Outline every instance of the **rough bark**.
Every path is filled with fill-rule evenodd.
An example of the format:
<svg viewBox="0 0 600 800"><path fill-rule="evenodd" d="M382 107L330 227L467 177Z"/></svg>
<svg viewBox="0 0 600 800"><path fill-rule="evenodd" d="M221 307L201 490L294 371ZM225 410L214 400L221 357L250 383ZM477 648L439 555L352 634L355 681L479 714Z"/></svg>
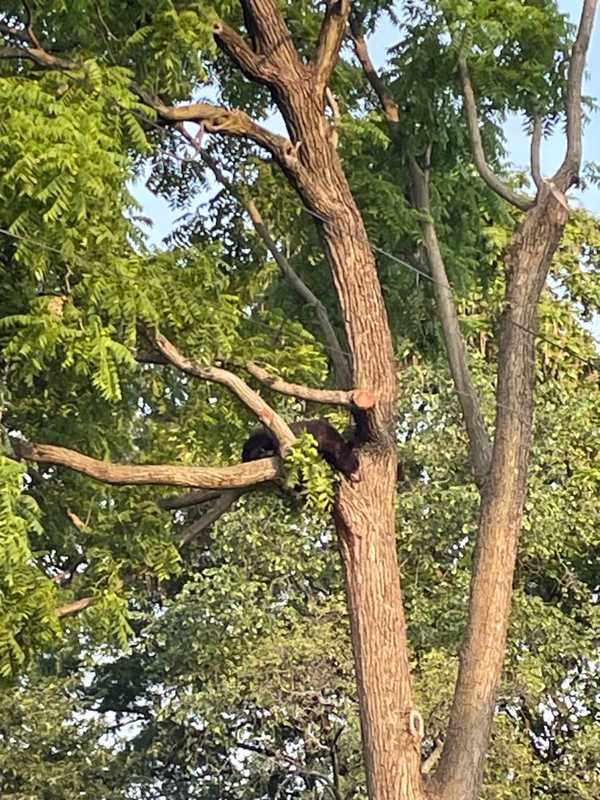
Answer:
<svg viewBox="0 0 600 800"><path fill-rule="evenodd" d="M355 660L362 733L362 746L369 798L376 800L416 800L424 797L421 778L420 737L418 731L411 732L411 718L416 712L412 700L404 614L396 554L394 507L389 498L394 497L396 460L390 451L382 453L374 450L364 453L361 463L361 482L357 484L344 483L338 496L335 517L345 569L346 590Z"/></svg>

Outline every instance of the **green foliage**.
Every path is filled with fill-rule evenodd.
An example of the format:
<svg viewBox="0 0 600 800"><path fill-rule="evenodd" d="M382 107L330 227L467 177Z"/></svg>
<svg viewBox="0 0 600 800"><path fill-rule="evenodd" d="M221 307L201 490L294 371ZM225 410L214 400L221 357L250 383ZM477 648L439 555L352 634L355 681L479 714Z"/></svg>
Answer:
<svg viewBox="0 0 600 800"><path fill-rule="evenodd" d="M41 533L39 509L33 498L23 494L25 468L0 453L0 681L4 681L23 668L32 651L54 644L61 631L53 611L55 591L51 581L43 575L34 563L34 554L30 548L28 534L32 532Z"/></svg>
<svg viewBox="0 0 600 800"><path fill-rule="evenodd" d="M307 432L303 432L285 458L286 474L285 485L292 490L300 486L300 491L307 504L308 509L323 514L332 511L335 492L335 484L339 477L334 471L318 454L316 438Z"/></svg>
<svg viewBox="0 0 600 800"><path fill-rule="evenodd" d="M0 676L14 683L0 695L0 784L7 797L64 800L74 798L325 798L335 762L340 797L366 797L343 581L330 515L338 477L319 457L314 439L305 433L286 459L288 487L301 490L302 504L272 491L246 496L212 528L180 550L177 538L209 505L167 513L157 503L168 491L142 487L107 487L62 469L28 470L13 459L9 444L0 461ZM241 77L216 50L210 25L216 15L243 29L238 0L211 3L55 0L34 4L34 24L45 44L80 65L74 72L46 72L25 61L0 61L0 229L0 297L0 411L7 432L121 462L235 464L254 421L225 389L190 379L162 366L138 364L136 355L150 346L145 331L158 328L195 360L243 371L250 358L291 381L317 386L336 385L313 309L292 292L235 201L216 189L199 161L185 160L177 133L158 128L131 83L174 101L215 97L261 118L272 109L272 97ZM510 181L520 182L503 164L502 115L508 111L546 114L546 128L555 123L564 88L564 54L571 32L552 1L451 2L407 2L384 76L402 110L398 148L354 63L342 59L331 82L340 106L339 151L375 247L398 359L411 365L400 373L398 444L404 471L397 504L398 547L416 689L426 722L425 757L445 728L469 588L478 500L471 478L462 421L445 364L429 284L409 269L422 245L419 218L410 205L406 155L431 168L432 210L456 297L486 420L493 425L496 330L502 307L504 250L518 218L483 187L472 166L456 75L458 49L466 51L474 81L487 160ZM517 573L508 659L482 799L565 796L590 800L598 794L598 556L598 364L595 344L585 326L598 314L598 220L582 212L573 214L540 309L537 416L529 498ZM316 227L281 174L253 145L205 136L202 144L257 205L294 269L324 303L344 346L341 314ZM151 249L141 231L131 183L141 177L183 215L168 242ZM292 39L308 56L317 35L323 4L283 2ZM265 398L289 420L323 413L261 387ZM369 30L394 10L394 3L356 2ZM57 621L56 608L86 596L95 601L82 615ZM5 2L2 15L21 15L22 3Z"/></svg>

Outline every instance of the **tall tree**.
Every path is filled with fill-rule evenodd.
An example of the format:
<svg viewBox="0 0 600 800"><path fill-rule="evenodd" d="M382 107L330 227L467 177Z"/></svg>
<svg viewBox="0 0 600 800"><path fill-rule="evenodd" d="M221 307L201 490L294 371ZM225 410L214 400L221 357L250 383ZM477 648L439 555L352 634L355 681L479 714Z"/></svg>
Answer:
<svg viewBox="0 0 600 800"><path fill-rule="evenodd" d="M18 140L11 155L15 185L7 184L9 247L5 259L31 267L25 283L32 284L44 323L37 320L37 335L56 352L66 352L66 366L93 379L101 396L120 402L124 398L118 382L119 368L130 371L127 393L144 397L144 380L168 364L183 375L227 387L277 438L283 455L300 465L295 436L274 402L269 403L229 366L241 358L240 331L237 329L242 307L228 307L217 284L224 279L206 253L164 256L170 261L169 292L160 284L164 274L127 247L132 230L111 204L129 206L123 183L128 168L122 152L144 149L143 126L187 135L186 122L200 127L191 142L227 190L237 192L261 239L299 295L314 308L337 383L335 390L286 382L245 358L244 371L271 392L351 409L355 421L354 446L360 457L359 482L337 482L333 510L345 575L369 797L459 799L478 797L504 656L513 579L525 500L532 433L538 299L569 216L566 192L578 180L581 165L582 81L596 1L585 0L563 85L553 72L560 33L553 3L502 2L490 10L487 3L410 5L416 42L422 27L441 51L445 36L452 44L443 51L450 68L457 71L473 154L473 163L488 188L520 213L505 255L505 296L497 354L496 418L493 436L488 432L467 359L430 196L437 158L443 149L431 126L428 138L404 129L399 98L373 68L362 33L369 9L346 1L329 2L310 48L305 37L316 26L313 4L282 4L273 0L215 4L207 18L192 5L84 3L68 10L38 3L33 11L11 3L0 24L5 43L0 56L15 66L6 81L26 125L61 118L52 159L60 159L63 140L75 140L88 164L85 192L77 192L78 205L69 202L82 174L72 149L59 171L42 153L28 153ZM422 246L415 246L417 267L431 276L448 359L463 411L474 476L482 496L466 628L447 734L437 769L425 780L421 772L422 714L414 703L396 541L397 365L381 280L364 221L353 195L337 148L336 101L330 91L339 52L350 21L357 58L380 104L408 195L420 221ZM528 51L540 43L530 33L529 15L537 13L556 36L545 43L540 73L514 102L533 118L531 172L536 194L518 192L488 165L473 82L489 80L489 52L497 46L499 19L515 13L514 38ZM313 219L330 271L338 307L332 314L278 250L254 203L202 150L205 133L266 150ZM201 493L170 503L214 501L212 509L184 533L186 542L199 535L244 492L282 475L277 459L227 467L108 463L69 448L12 439L15 454L26 461L62 466L108 484L194 486ZM538 157L543 119L557 115L556 98L565 89L566 157L551 180L542 177ZM238 97L240 108L193 100L205 63L197 48L209 30L220 52L206 68L223 76L223 98ZM170 310L169 303L183 304L200 276L211 282L218 311L210 320L201 305L206 298L191 298L186 322L198 320L198 333L181 344L193 357L184 355L170 339L180 338L182 327ZM112 119L111 143L106 144L99 197L89 206L83 198L93 189L92 164L104 149L95 145L93 119ZM19 286L10 323L29 327L32 285ZM274 105L283 117L288 136L271 131L247 112ZM32 234L52 226L44 262L31 254ZM18 348L31 345L23 334L12 337L5 350L9 366L18 363ZM72 127L68 103L89 104L87 125ZM102 281L81 260L101 266L105 241L114 258ZM80 558L87 524L68 510ZM137 285L103 305L103 284L113 290L131 280ZM111 451L127 453L127 433L116 425ZM507 107L501 86L489 88L491 107ZM90 603L83 597L61 611L62 616ZM241 86L230 77L233 67L250 82ZM145 444L139 418L134 452ZM189 380L177 384L182 395L194 392ZM89 431L78 439L97 450ZM176 414L178 397L169 396L170 414ZM31 383L36 383L36 354L32 354ZM14 544L12 558L24 552L21 540ZM7 416L7 428L27 433ZM78 565L69 563L65 580L68 581ZM508 68L516 68L506 42ZM52 398L53 385L38 387ZM120 298L129 313L121 320ZM108 584L118 594L118 578ZM531 98L542 84L537 104Z"/></svg>

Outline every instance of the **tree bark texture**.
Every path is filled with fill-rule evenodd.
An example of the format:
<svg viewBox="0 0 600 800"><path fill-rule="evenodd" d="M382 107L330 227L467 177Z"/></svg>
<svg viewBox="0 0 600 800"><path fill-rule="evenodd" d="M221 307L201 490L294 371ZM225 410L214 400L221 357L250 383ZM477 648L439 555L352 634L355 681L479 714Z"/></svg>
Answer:
<svg viewBox="0 0 600 800"><path fill-rule="evenodd" d="M411 720L416 711L412 703L405 623L396 552L394 505L396 458L391 454L367 450L361 460L361 482L357 484L344 483L338 496L335 517L344 564L347 596L356 671L362 733L362 743L369 798L376 800L419 800L424 797L421 777L420 732L411 728Z"/></svg>
<svg viewBox="0 0 600 800"><path fill-rule="evenodd" d="M409 719L412 708L410 676L395 535L395 487L397 460L393 429L396 395L394 361L389 327L373 255L364 226L331 140L323 113L308 89L301 85L293 102L293 129L302 140L298 157L304 161L300 180L296 176L295 185L305 205L322 219L321 234L330 263L351 350L354 386L373 391L377 405L368 412L364 435L369 441L361 456L360 483L344 483L339 492L335 517L343 558L357 680L365 765L370 798L374 800L415 800L422 797L419 745L409 732Z"/></svg>

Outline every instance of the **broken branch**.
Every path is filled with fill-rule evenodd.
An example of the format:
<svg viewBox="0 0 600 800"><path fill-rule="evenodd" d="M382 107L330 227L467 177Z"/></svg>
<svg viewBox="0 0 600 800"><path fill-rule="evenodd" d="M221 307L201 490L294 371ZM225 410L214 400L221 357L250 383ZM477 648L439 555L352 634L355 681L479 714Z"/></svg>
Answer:
<svg viewBox="0 0 600 800"><path fill-rule="evenodd" d="M319 389L291 383L271 374L256 364L249 362L246 366L247 371L260 382L277 392L309 401L334 405L353 406L362 410L367 410L375 406L375 396L369 389L356 389L348 391Z"/></svg>

